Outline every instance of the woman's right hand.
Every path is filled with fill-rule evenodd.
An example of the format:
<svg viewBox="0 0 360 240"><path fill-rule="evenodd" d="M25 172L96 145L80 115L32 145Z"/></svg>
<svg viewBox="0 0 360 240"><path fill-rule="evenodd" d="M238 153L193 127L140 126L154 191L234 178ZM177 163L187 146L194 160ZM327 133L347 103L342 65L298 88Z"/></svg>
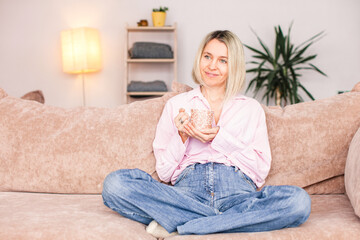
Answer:
<svg viewBox="0 0 360 240"><path fill-rule="evenodd" d="M175 117L174 122L176 127L177 127L179 135L184 143L188 138L189 136L189 132L185 129L185 127L189 122L190 117L188 113L186 113L184 108L180 108L179 110L179 114Z"/></svg>

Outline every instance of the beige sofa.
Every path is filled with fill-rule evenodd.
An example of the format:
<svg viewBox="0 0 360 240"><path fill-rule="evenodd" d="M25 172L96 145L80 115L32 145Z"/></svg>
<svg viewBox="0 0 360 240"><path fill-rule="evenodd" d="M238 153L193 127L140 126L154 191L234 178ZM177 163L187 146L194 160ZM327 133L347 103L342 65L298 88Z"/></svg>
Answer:
<svg viewBox="0 0 360 240"><path fill-rule="evenodd" d="M171 93L159 98L123 105L113 109L86 107L67 109L45 105L36 102L8 96L4 90L0 89L0 239L154 239L151 235L147 234L143 225L120 216L103 205L101 194L103 178L110 172L120 168L141 168L156 178L155 163L152 146L156 125L166 100L180 92L188 90L187 86L175 84ZM175 236L170 238L175 240L215 239L359 239L360 232L360 131L360 93L354 88L353 92L337 95L326 99L292 105L282 108L264 106L267 118L269 137L273 158L272 167L266 184L291 184L303 187L311 194L312 210L309 220L300 227L269 232L251 233Z"/></svg>

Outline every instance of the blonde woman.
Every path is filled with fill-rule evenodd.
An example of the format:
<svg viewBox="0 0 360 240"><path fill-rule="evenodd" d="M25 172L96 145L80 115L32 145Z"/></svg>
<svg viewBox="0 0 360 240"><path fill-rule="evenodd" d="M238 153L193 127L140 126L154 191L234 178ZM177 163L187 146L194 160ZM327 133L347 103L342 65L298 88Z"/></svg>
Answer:
<svg viewBox="0 0 360 240"><path fill-rule="evenodd" d="M259 190L263 185L270 169L271 157L264 111L258 102L239 93L245 82L245 63L242 43L236 35L229 31L215 31L208 34L202 42L198 51L192 73L194 80L199 86L191 91L177 95L168 101L159 121L153 146L156 159L156 170L161 180L172 184L166 185L158 182L145 172L137 169L124 169L111 173L104 182L103 198L105 205L124 216L148 225L147 231L157 237L165 237L174 234L199 234L267 231L298 226L306 221L310 213L311 204L309 196L303 189L293 186L266 186ZM197 129L190 120L191 109L196 109L212 111L214 116L211 128Z"/></svg>

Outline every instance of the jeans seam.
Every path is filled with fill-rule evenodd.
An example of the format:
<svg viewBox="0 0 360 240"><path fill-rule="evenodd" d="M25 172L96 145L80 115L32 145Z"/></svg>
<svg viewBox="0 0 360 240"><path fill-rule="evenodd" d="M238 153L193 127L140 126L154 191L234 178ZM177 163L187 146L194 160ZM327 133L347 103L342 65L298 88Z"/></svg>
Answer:
<svg viewBox="0 0 360 240"><path fill-rule="evenodd" d="M194 165L190 165L182 171L185 173L181 176L180 175L180 179L175 182L175 185L182 181L190 172L192 170L194 170Z"/></svg>
<svg viewBox="0 0 360 240"><path fill-rule="evenodd" d="M117 212L120 212L126 215L135 215L145 218L149 219L153 219L152 217L146 216L138 213L132 212L128 212L118 208L114 207L112 209Z"/></svg>
<svg viewBox="0 0 360 240"><path fill-rule="evenodd" d="M236 167L235 166L235 171L238 172L239 170L242 177L247 183L250 187L252 187L256 192L256 187L254 185L256 184L251 183L246 177L244 172L240 169Z"/></svg>
<svg viewBox="0 0 360 240"><path fill-rule="evenodd" d="M244 173L242 173L244 178L249 185L255 190L256 190L256 189L252 183L247 179Z"/></svg>

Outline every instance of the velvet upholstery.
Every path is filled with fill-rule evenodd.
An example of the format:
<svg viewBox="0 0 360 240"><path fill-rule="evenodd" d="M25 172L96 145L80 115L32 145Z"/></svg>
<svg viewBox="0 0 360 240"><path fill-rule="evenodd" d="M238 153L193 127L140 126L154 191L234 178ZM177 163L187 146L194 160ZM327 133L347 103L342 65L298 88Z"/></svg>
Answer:
<svg viewBox="0 0 360 240"><path fill-rule="evenodd" d="M0 99L4 98L4 97L8 96L8 95L1 87L0 90Z"/></svg>
<svg viewBox="0 0 360 240"><path fill-rule="evenodd" d="M0 222L0 239L14 240L31 239L50 239L54 240L61 239L117 239L130 240L137 239L141 240L154 239L145 232L145 226L141 224L122 217L104 206L100 195L80 195L3 192L0 195L0 211L1 215ZM327 239L331 240L336 239L356 240L360 233L360 221L354 213L347 197L342 195L312 195L312 212L307 222L300 227L269 232L251 233L218 234L199 236L193 235L172 237L167 239L190 240L220 240L243 239L270 240L274 239L284 240L293 239L316 240Z"/></svg>
<svg viewBox="0 0 360 240"><path fill-rule="evenodd" d="M351 91L354 92L360 92L360 82L358 82L353 88Z"/></svg>
<svg viewBox="0 0 360 240"><path fill-rule="evenodd" d="M345 170L345 184L346 192L354 209L355 213L360 217L360 127L350 145Z"/></svg>
<svg viewBox="0 0 360 240"><path fill-rule="evenodd" d="M91 239L112 240L116 239L129 240L153 240L156 239L147 233L144 225L120 216L116 213L105 206L102 202L101 195L90 195L82 194L78 195L58 194L26 193L12 192L0 192L0 239L13 240L27 240L44 239L48 240L65 239L87 240Z"/></svg>
<svg viewBox="0 0 360 240"><path fill-rule="evenodd" d="M106 175L115 170L122 168L139 168L155 176L155 159L153 154L152 143L155 134L156 126L166 100L177 93L169 93L159 98L122 105L113 109L86 107L82 107L67 109L45 105L35 102L8 96L2 91L0 102L0 191L19 191L65 193L102 193L102 183Z"/></svg>
<svg viewBox="0 0 360 240"><path fill-rule="evenodd" d="M360 126L360 92L351 92L338 95L325 99L285 106L285 108L275 107L264 107L266 115L271 152L273 157L270 173L266 180L266 184L271 185L277 185L288 184L303 187L309 186L344 174L345 163L350 143L355 133Z"/></svg>
<svg viewBox="0 0 360 240"><path fill-rule="evenodd" d="M224 234L202 235L174 236L164 240L238 240L242 239L251 240L290 240L288 239L305 240L354 240L359 239L360 233L360 220L355 216L347 197L342 194L340 195L311 195L312 205L312 209L310 217L304 224L299 227L267 232L251 233L238 233Z"/></svg>
<svg viewBox="0 0 360 240"><path fill-rule="evenodd" d="M326 180L321 181L305 187L303 188L310 194L340 194L345 193L344 175L340 175Z"/></svg>
<svg viewBox="0 0 360 240"><path fill-rule="evenodd" d="M34 101L29 101L9 96L0 87L0 239L155 239L145 232L145 226L122 217L104 206L100 194L104 177L113 170L124 168L141 168L157 179L152 146L156 125L166 101L172 96L192 88L176 82L172 87L173 91L159 98L136 102L111 109L87 107L66 109L44 105ZM360 115L360 94L355 87L352 92L334 96L326 99L292 105L282 108L263 106L267 119L270 145L272 149L273 163L266 184L293 184L303 187L311 194L312 210L309 220L300 227L269 232L253 233L219 234L200 236L177 236L168 239L302 239L337 239L356 240L360 234L360 219L355 215L354 208L358 213L359 165L359 135ZM335 194L345 192L345 184L348 197L344 194Z"/></svg>

